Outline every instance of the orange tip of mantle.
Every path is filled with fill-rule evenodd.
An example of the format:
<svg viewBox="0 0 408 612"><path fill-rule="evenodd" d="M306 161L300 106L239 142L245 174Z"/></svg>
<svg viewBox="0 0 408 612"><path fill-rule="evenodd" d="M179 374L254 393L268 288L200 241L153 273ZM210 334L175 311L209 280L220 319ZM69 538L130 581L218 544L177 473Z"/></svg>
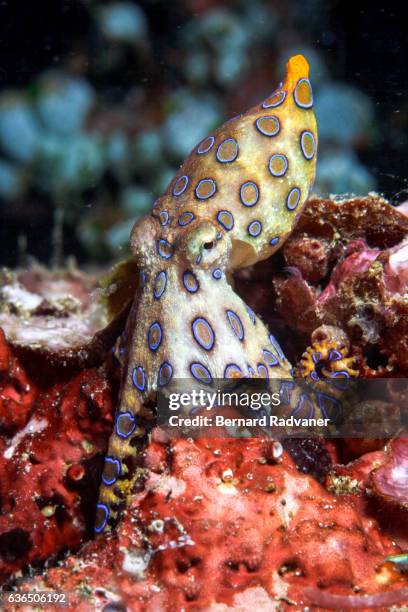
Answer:
<svg viewBox="0 0 408 612"><path fill-rule="evenodd" d="M292 91L295 87L299 79L309 77L309 65L307 61L304 56L299 54L290 58L286 66L286 75L284 85L285 89Z"/></svg>

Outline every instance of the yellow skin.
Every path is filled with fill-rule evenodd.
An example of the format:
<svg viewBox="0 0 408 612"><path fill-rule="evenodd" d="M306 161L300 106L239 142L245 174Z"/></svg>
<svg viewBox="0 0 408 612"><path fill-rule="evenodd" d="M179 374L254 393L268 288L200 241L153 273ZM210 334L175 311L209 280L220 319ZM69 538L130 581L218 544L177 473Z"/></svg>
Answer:
<svg viewBox="0 0 408 612"><path fill-rule="evenodd" d="M268 257L278 249L293 230L314 182L317 147L317 133L308 63L301 55L289 59L285 82L262 103L226 123L195 147L163 196L155 204L151 213L139 221L132 230L131 245L143 279L129 317L124 341L123 379L114 430L109 443L98 504L95 529L98 533L109 528L143 473L140 458L145 431L138 424L150 401L154 403L158 387L165 388L171 379L195 379L204 386L216 378L245 377L291 378L291 366L276 341L262 322L245 304L228 283L227 274Z"/></svg>

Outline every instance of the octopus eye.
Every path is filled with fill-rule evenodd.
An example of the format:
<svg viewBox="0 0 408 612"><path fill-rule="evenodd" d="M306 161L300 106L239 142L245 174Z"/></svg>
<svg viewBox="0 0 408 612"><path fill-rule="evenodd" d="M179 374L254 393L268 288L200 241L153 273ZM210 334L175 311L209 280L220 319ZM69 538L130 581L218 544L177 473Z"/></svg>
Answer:
<svg viewBox="0 0 408 612"><path fill-rule="evenodd" d="M205 220L197 227L191 228L191 230L184 235L181 249L184 253L186 258L191 265L198 266L202 268L214 267L214 264L220 266L227 256L230 248L230 241L229 237L225 235L225 232L220 232L219 228L211 221Z"/></svg>

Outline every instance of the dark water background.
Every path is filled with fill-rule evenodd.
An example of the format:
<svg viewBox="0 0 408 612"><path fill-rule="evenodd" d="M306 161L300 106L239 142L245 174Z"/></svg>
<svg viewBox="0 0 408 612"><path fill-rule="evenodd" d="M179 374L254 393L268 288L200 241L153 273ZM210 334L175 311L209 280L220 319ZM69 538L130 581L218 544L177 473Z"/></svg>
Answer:
<svg viewBox="0 0 408 612"><path fill-rule="evenodd" d="M327 0L253 1L180 0L172 1L109 2L72 0L32 2L2 1L0 9L0 265L14 266L27 260L27 254L49 264L54 253L55 227L63 227L63 256L74 255L81 264L103 263L125 255L130 224L147 210L164 188L192 146L216 125L265 96L282 78L284 63L291 53L302 52L311 60L311 78L315 88L321 141L316 189L320 193L364 193L375 189L397 204L407 198L408 116L406 11L399 2L383 4Z"/></svg>

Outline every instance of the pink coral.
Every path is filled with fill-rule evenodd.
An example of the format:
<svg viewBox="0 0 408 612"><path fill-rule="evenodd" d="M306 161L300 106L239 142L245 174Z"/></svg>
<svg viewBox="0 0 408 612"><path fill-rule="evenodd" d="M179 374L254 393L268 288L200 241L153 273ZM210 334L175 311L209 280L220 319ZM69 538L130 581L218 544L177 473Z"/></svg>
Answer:
<svg viewBox="0 0 408 612"><path fill-rule="evenodd" d="M371 481L376 495L396 505L400 505L408 510L408 438L399 438L390 442L387 449L386 462L380 467L371 473Z"/></svg>
<svg viewBox="0 0 408 612"><path fill-rule="evenodd" d="M91 610L103 603L131 610L180 609L203 609L215 604L242 607L254 604L269 610L273 602L279 601L285 610L289 601L299 606L311 600L304 595L306 587L347 595L383 593L391 590L378 580L377 569L385 556L399 550L386 536L381 535L374 521L359 514L351 500L328 492L312 478L300 474L286 453L279 464L269 459L268 444L261 440L202 440L195 442L177 439L166 447L154 442L150 445L146 459L150 472L145 491L137 496L114 535L104 537L87 545L77 557L68 557L60 568L51 569L34 582L39 587L72 592L71 606L78 610ZM80 559L82 570L76 570Z"/></svg>
<svg viewBox="0 0 408 612"><path fill-rule="evenodd" d="M0 576L3 580L12 573L30 564L37 564L68 548L77 548L89 532L93 519L93 509L104 450L111 425L114 398L105 371L89 370L76 371L53 367L36 359L32 368L32 356L17 356L7 343L0 328L0 469L2 476L0 480L1 513L0 518Z"/></svg>

